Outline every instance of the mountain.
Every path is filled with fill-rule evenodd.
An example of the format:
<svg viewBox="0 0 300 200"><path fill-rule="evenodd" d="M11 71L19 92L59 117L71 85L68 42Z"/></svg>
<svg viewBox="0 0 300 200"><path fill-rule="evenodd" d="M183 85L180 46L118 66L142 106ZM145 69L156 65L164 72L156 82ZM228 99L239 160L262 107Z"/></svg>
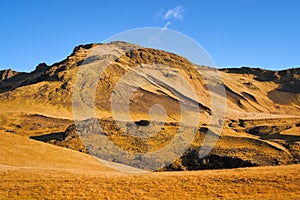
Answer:
<svg viewBox="0 0 300 200"><path fill-rule="evenodd" d="M19 73L10 69L6 69L8 70L1 70L0 73L0 80L1 82L10 78L18 74L19 74Z"/></svg>
<svg viewBox="0 0 300 200"><path fill-rule="evenodd" d="M80 120L88 127L93 128L94 119L90 118L92 110L104 130L96 136L107 137L125 151L133 153L142 153L156 151L168 144L176 135L176 131L182 127L181 120L185 120L183 124L195 123L195 119L200 119L195 137L191 139L179 158L158 170L190 170L288 164L300 162L300 68L296 68L279 71L273 71L249 67L231 68L216 70L206 66L197 66L181 56L161 50L146 48L123 42L113 42L106 44L90 44L77 46L66 59L50 66L44 63L39 64L34 71L27 73L8 70L0 71L1 130L13 133L34 139L96 155L98 147L90 148L87 141L77 133L73 118L73 113L77 108L77 102L88 108L86 113L80 113ZM133 166L139 166L137 159L125 159L124 155L109 157L110 151L102 151L101 158ZM207 137L216 142L211 152L205 158L200 158L198 154ZM214 114L218 108L224 111L224 124L221 117L220 122L214 121ZM124 102L121 100L128 96L128 107L132 124L128 126L128 117L124 109ZM92 87L95 88L95 110L88 102ZM103 63L107 60L111 61L103 71L94 68L96 64ZM99 51L112 52L110 56L94 54ZM134 137L125 133L146 135L146 138ZM80 102L73 96L79 92L82 94ZM150 137L153 130L159 132L154 137ZM220 74L220 78L210 78L216 74ZM217 102L210 101L213 96L217 98ZM217 91L224 91L224 95L220 95ZM114 114L118 116L118 120L114 121ZM149 116L149 110L154 112ZM165 109L158 106L152 106L158 104ZM165 114L165 118L160 117Z"/></svg>

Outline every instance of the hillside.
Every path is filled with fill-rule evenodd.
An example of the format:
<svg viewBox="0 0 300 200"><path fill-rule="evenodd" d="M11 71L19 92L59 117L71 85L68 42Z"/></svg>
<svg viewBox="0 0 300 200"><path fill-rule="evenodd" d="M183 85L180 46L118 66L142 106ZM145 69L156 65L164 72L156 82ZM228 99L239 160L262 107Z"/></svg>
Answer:
<svg viewBox="0 0 300 200"><path fill-rule="evenodd" d="M37 66L35 70L29 73L17 72L10 70L1 71L0 92L1 110L0 119L2 131L24 136L33 139L95 155L99 154L102 139L107 137L115 144L131 154L150 152L160 149L169 143L181 126L180 120L184 119L183 124L196 123L197 127L194 138L188 138L186 148L178 149L182 156L175 160L176 155L164 155L170 158L169 165L158 169L157 166L149 169L163 170L191 170L291 164L300 162L300 117L299 113L300 105L300 92L299 88L300 72L299 68L277 71L247 68L238 68L223 69L219 71L224 87L224 96L217 94L220 104L212 102L210 97L214 94L214 82L209 79L209 74L213 73L213 69L203 66L198 66L203 76L199 76L194 64L181 56L160 50L147 48L123 42L114 42L107 44L91 44L78 46L73 50L72 54L62 61L49 66L44 63ZM83 105L89 109L84 113L80 113L82 124L87 123L87 127L91 127L89 120L94 123L90 116L91 112L95 112L96 117L103 129L103 133L98 134L94 131L90 139L86 140L76 132L73 119L74 107L74 87L78 79L83 81L81 86L82 98ZM140 166L137 162L151 163L151 159L146 161L137 157L124 161L124 155L117 154L110 158L111 149L106 150L102 149L100 157L107 160L118 162L136 167ZM90 69L107 59L112 60L100 78L95 72L87 73L84 77L76 76L80 68ZM206 135L212 142L204 145L215 146L206 158L199 158L197 154L205 142ZM87 102L91 87L82 87L96 82L89 80L97 80L95 95L95 110ZM221 117L219 122L213 120L213 114L218 106L225 111L224 125ZM131 122L127 120L122 98L128 97ZM109 57L94 55L99 51L111 50L120 57ZM155 103L163 107L166 113L165 118L161 118L162 114L159 107L154 107L152 117L148 112ZM159 133L152 137L140 138L130 136L126 133L150 136L153 130ZM90 144L99 139L100 143L92 148ZM122 78L134 71L134 76L127 78ZM118 114L118 120L113 120L113 112ZM148 125L138 125L139 121L146 121ZM112 94L117 98L113 103L115 111L112 106ZM191 90L185 90L184 85L190 85ZM135 90L129 98L128 92ZM154 115L155 120L150 121ZM219 140L214 136L220 136Z"/></svg>
<svg viewBox="0 0 300 200"><path fill-rule="evenodd" d="M194 65L184 58L180 56L159 50L144 48L122 42L115 42L108 44L97 44L81 45L75 48L72 54L62 61L49 66L43 63L37 66L35 70L29 73L21 73L10 70L5 70L0 72L2 78L0 83L1 101L17 104L21 99L20 95L27 98L22 106L40 104L45 104L59 108L64 107L67 111L71 111L72 91L78 69L84 62L97 62L91 55L95 49L115 48L124 50L125 54L113 62L106 71L105 77L101 78L97 91L103 95L97 95L97 104L101 105L104 109L108 109L106 99L110 96L116 81L128 71L139 65L156 64L160 66L172 66L174 72L162 72L166 69L152 69L146 70L145 75L150 76L148 71L154 72L153 76L159 76L159 73L176 79L178 73L180 72L189 76L188 81L192 84L193 88L197 88L197 93L203 96L198 102L204 107L210 107L209 99L205 97L208 92L204 84L208 84L193 68ZM299 104L299 93L300 69L296 68L277 72L259 69L245 68L238 69L233 68L221 70L222 79L225 85L228 103L228 115L237 115L240 117L251 112L258 113L285 115L297 115ZM139 92L152 98L171 98L166 100L170 103L174 100L170 92L163 90L163 95L153 91L157 90L159 91L163 89L158 87L158 80L154 80L149 86L143 86ZM205 67L201 67L204 72L210 68ZM183 92L179 88L175 88L179 92ZM147 106L145 102L140 106ZM131 81L127 84L134 84Z"/></svg>

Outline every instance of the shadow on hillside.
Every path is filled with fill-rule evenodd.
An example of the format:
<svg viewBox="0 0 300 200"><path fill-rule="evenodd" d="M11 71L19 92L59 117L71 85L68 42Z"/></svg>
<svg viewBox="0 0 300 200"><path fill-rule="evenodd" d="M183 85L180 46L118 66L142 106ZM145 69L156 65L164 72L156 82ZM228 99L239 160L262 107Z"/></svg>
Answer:
<svg viewBox="0 0 300 200"><path fill-rule="evenodd" d="M298 141L300 141L300 136L290 135L277 133L275 134L265 135L260 137L260 139L266 140L270 139L274 139L285 140L288 144L292 144Z"/></svg>
<svg viewBox="0 0 300 200"><path fill-rule="evenodd" d="M48 134L37 136L31 136L30 139L33 139L38 141L47 142L52 141L50 140L62 141L64 140L66 136L64 132L57 132L59 133L54 133Z"/></svg>

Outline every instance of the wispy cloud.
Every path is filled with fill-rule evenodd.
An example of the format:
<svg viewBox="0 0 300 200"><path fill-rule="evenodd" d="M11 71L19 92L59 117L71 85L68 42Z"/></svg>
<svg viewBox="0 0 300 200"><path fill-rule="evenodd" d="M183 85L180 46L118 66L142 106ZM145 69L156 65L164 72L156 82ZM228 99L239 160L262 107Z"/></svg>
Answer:
<svg viewBox="0 0 300 200"><path fill-rule="evenodd" d="M164 30L168 28L168 27L171 23L169 20L164 26L162 29Z"/></svg>
<svg viewBox="0 0 300 200"><path fill-rule="evenodd" d="M171 19L178 20L183 20L184 18L183 13L184 15L184 10L183 6L178 6L172 9L169 9L168 11L163 14L162 18L165 20L173 20Z"/></svg>

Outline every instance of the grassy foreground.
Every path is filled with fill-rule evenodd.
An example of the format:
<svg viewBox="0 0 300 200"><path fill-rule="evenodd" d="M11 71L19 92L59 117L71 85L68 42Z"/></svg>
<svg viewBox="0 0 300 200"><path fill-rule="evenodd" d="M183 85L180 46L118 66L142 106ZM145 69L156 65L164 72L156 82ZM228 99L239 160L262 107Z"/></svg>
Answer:
<svg viewBox="0 0 300 200"><path fill-rule="evenodd" d="M295 165L260 167L219 170L194 171L176 172L161 172L141 174L127 174L116 171L107 167L91 156L75 151L28 139L24 137L16 135L10 133L0 132L0 199L133 199L212 199L218 198L229 199L299 199L300 195L300 165Z"/></svg>
<svg viewBox="0 0 300 200"><path fill-rule="evenodd" d="M56 170L29 168L1 169L0 192L1 199L34 199L38 198L53 199L91 199L95 198L100 199L164 199L168 198L177 199L212 199L216 198L231 199L299 199L300 195L300 165L292 165L290 166L268 167L256 167L244 169L196 171L190 172L166 172L134 175L132 174L121 174L117 172L105 172L97 170L76 170L66 169Z"/></svg>

